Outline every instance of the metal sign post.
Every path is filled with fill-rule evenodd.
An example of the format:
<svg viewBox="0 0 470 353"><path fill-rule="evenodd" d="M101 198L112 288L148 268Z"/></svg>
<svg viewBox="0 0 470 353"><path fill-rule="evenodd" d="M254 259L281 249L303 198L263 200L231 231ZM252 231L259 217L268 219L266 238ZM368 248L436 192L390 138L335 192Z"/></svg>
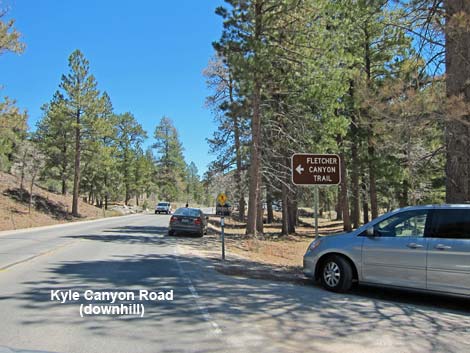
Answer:
<svg viewBox="0 0 470 353"><path fill-rule="evenodd" d="M318 185L339 185L341 181L341 160L339 156L335 154L315 154L297 153L292 156L291 162L292 180L293 185L314 185L314 217L315 237L319 237L318 224L319 192Z"/></svg>
<svg viewBox="0 0 470 353"><path fill-rule="evenodd" d="M221 234L222 256L222 260L225 260L225 249L224 232L224 216L221 216L221 221L220 219L221 225Z"/></svg>
<svg viewBox="0 0 470 353"><path fill-rule="evenodd" d="M226 207L228 199L226 195L224 193L220 193L217 197L217 201L221 207L221 216L220 220L221 228L221 238L222 256L222 260L225 260L225 252L224 225L225 227L224 220L224 216L226 211Z"/></svg>
<svg viewBox="0 0 470 353"><path fill-rule="evenodd" d="M318 212L319 196L319 192L318 187L319 186L315 185L314 190L314 221L315 233L315 237L317 237L319 236L318 225Z"/></svg>

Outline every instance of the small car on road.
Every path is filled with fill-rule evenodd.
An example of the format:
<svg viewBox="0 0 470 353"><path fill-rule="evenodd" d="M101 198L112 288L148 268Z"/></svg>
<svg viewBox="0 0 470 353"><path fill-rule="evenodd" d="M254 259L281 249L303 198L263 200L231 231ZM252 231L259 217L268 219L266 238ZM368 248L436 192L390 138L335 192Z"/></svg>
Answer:
<svg viewBox="0 0 470 353"><path fill-rule="evenodd" d="M178 208L174 213L170 219L168 230L168 235L172 236L178 233L186 233L195 234L201 237L205 234L207 234L207 218L204 214L202 210L198 208Z"/></svg>
<svg viewBox="0 0 470 353"><path fill-rule="evenodd" d="M470 297L470 205L429 205L402 208L383 215L351 232L335 235L316 238L309 246L303 260L303 270L306 276L320 281L325 288L332 291L341 292L349 290L353 282L377 285L398 287L430 292L436 292Z"/></svg>
<svg viewBox="0 0 470 353"><path fill-rule="evenodd" d="M160 202L156 205L155 210L155 214L166 213L164 214L169 214L172 212L172 208L170 202Z"/></svg>

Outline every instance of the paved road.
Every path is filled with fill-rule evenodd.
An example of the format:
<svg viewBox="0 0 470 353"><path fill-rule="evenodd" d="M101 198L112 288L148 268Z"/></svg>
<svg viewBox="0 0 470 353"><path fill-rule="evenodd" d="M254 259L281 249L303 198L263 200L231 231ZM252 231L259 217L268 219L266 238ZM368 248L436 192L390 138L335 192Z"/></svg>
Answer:
<svg viewBox="0 0 470 353"><path fill-rule="evenodd" d="M182 252L182 245L203 248L204 238L164 237L169 216L138 215L93 222L0 236L0 347L7 347L14 351L29 350L72 353L167 352L374 352L470 352L470 301L365 288L348 295L331 294L313 285L300 285L227 276L214 271L212 261ZM135 316L96 316L80 317L79 308L83 301L61 304L50 300L50 289L73 290L82 292L86 290L135 291L142 289L158 291L174 290L174 301L145 303L146 312L143 318ZM0 353L12 351L0 348Z"/></svg>

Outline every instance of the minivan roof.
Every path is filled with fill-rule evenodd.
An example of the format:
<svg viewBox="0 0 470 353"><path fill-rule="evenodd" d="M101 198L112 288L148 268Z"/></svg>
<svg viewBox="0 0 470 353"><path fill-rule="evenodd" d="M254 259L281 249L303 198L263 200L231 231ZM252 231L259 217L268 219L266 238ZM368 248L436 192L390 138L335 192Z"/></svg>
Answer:
<svg viewBox="0 0 470 353"><path fill-rule="evenodd" d="M391 211L381 215L370 222L379 222L383 219L390 216L400 212L407 211L419 210L434 209L470 209L470 204L433 204L429 205L408 206L401 208L395 209ZM357 231L361 231L367 228L370 223L366 223L355 230Z"/></svg>
<svg viewBox="0 0 470 353"><path fill-rule="evenodd" d="M397 211L400 210L406 210L423 209L436 208L443 209L462 208L470 208L470 204L434 204L430 205L424 205L408 206L401 208L397 209Z"/></svg>

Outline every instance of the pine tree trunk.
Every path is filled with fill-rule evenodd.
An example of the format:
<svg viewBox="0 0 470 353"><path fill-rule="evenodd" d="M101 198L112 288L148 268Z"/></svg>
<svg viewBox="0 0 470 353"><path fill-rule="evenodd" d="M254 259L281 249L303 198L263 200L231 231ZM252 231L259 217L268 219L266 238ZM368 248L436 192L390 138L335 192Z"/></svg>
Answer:
<svg viewBox="0 0 470 353"><path fill-rule="evenodd" d="M23 161L21 169L20 186L20 190L23 191L24 189L24 183L25 173L24 174L25 165L24 167L25 162Z"/></svg>
<svg viewBox="0 0 470 353"><path fill-rule="evenodd" d="M243 193L241 198L240 196L239 203L239 216L238 218L240 222L243 222L245 219L245 211L246 205L244 195Z"/></svg>
<svg viewBox="0 0 470 353"><path fill-rule="evenodd" d="M285 184L283 184L282 187L282 229L281 231L282 235L288 235L289 229L288 205L288 197L287 192L288 194L287 188Z"/></svg>
<svg viewBox="0 0 470 353"><path fill-rule="evenodd" d="M78 203L79 193L80 171L81 144L80 118L80 113L78 110L76 116L75 139L75 151L74 174L73 194L72 205L72 216L79 217Z"/></svg>
<svg viewBox="0 0 470 353"><path fill-rule="evenodd" d="M370 115L368 111L366 111L362 114L369 119L368 136L367 142L368 158L369 180L370 203L371 207L371 215L373 220L378 216L378 207L376 187L376 177L374 161L375 161L375 149L373 143L373 128ZM365 70L367 78L367 84L370 86L372 82L371 45L370 40L371 42L368 25L366 22L364 30L365 37L364 48L364 62Z"/></svg>
<svg viewBox="0 0 470 353"><path fill-rule="evenodd" d="M356 134L353 134L351 149L351 164L352 162L351 171L351 186L352 198L351 202L352 206L351 217L352 224L354 228L358 228L360 220L360 203L359 180L359 161L358 154L357 141ZM355 128L352 130L356 130Z"/></svg>
<svg viewBox="0 0 470 353"><path fill-rule="evenodd" d="M30 195L29 200L28 213L31 213L31 209L33 200L33 188L36 175L34 173L31 180L30 189Z"/></svg>
<svg viewBox="0 0 470 353"><path fill-rule="evenodd" d="M349 93L351 100L351 110L353 113L351 119L350 129L351 139L351 172L351 191L352 195L351 206L351 220L354 228L358 228L360 220L360 212L359 169L358 144L359 144L358 127L357 117L355 113L354 104L354 93L355 87L354 82L352 79L350 82Z"/></svg>
<svg viewBox="0 0 470 353"><path fill-rule="evenodd" d="M104 179L104 187L105 191L104 200L104 205L106 211L108 208L108 176L107 172L105 172Z"/></svg>
<svg viewBox="0 0 470 353"><path fill-rule="evenodd" d="M239 127L239 122L237 116L234 119L234 139L235 145L236 163L236 167L234 175L236 184L238 199L238 205L239 213L238 218L240 222L243 222L245 217L245 197L243 189L242 178L241 179L242 166L241 147Z"/></svg>
<svg viewBox="0 0 470 353"><path fill-rule="evenodd" d="M272 191L271 187L268 182L266 185L266 198L267 218L267 222L268 224L272 224L274 222L273 207L272 203L273 201L272 195Z"/></svg>
<svg viewBox="0 0 470 353"><path fill-rule="evenodd" d="M259 197L259 190L260 158L260 143L261 139L260 118L260 92L261 86L259 82L256 81L253 99L253 114L251 127L252 129L251 156L249 195L248 215L246 233L252 235L256 235L257 211L257 204Z"/></svg>
<svg viewBox="0 0 470 353"><path fill-rule="evenodd" d="M61 189L61 194L66 196L67 192L67 146L65 140L62 149L62 154L61 173L61 180L62 184Z"/></svg>
<svg viewBox="0 0 470 353"><path fill-rule="evenodd" d="M341 187L340 185L336 194L335 212L336 212L336 221L341 221L343 220L341 202Z"/></svg>
<svg viewBox="0 0 470 353"><path fill-rule="evenodd" d="M261 143L261 114L260 110L261 102L261 79L259 74L255 70L254 77L254 84L252 100L252 115L251 126L252 132L251 151L250 162L251 160L250 171L249 200L247 225L246 228L246 234L252 235L256 235L257 225L257 203L259 200L260 188L259 181L260 183ZM255 5L255 32L254 39L256 43L261 39L261 28L262 6L262 0L256 0ZM255 63L257 58L255 52Z"/></svg>
<svg viewBox="0 0 470 353"><path fill-rule="evenodd" d="M340 200L342 214L343 220L343 227L345 231L350 231L352 230L351 226L349 210L348 194L347 183L347 171L346 164L343 151L340 153L341 167Z"/></svg>
<svg viewBox="0 0 470 353"><path fill-rule="evenodd" d="M369 222L369 211L368 196L366 180L366 176L365 176L363 168L361 168L362 179L361 186L362 201L363 217L363 223L365 224Z"/></svg>
<svg viewBox="0 0 470 353"><path fill-rule="evenodd" d="M370 137L368 142L369 166L369 190L370 194L371 214L372 219L378 218L378 204L377 200L376 181L375 164L374 166L375 150Z"/></svg>
<svg viewBox="0 0 470 353"><path fill-rule="evenodd" d="M61 194L65 196L67 193L66 181L63 177L62 179Z"/></svg>
<svg viewBox="0 0 470 353"><path fill-rule="evenodd" d="M448 0L444 2L447 17L446 38L446 93L448 98L461 97L466 104L470 104L470 31L467 26L470 19L470 2L466 0ZM451 104L448 109L445 133L447 154L446 165L446 203L459 203L470 202L470 117L451 110L456 108ZM463 22L455 17L464 15Z"/></svg>
<svg viewBox="0 0 470 353"><path fill-rule="evenodd" d="M262 234L264 231L264 213L262 200L261 199L258 201L257 210L257 220L256 224L257 234Z"/></svg>
<svg viewBox="0 0 470 353"><path fill-rule="evenodd" d="M288 234L294 234L295 232L295 228L297 221L297 211L295 199L294 195L291 193L289 193L288 204L288 220L289 218L288 225Z"/></svg>
<svg viewBox="0 0 470 353"><path fill-rule="evenodd" d="M348 189L346 177L347 177L346 172L346 166L344 161L344 157L342 155L341 160L342 160L341 167L341 172L342 170L341 177L341 212L343 215L343 227L345 231L349 232L352 230L351 227L351 221L349 217L349 210L348 193Z"/></svg>

